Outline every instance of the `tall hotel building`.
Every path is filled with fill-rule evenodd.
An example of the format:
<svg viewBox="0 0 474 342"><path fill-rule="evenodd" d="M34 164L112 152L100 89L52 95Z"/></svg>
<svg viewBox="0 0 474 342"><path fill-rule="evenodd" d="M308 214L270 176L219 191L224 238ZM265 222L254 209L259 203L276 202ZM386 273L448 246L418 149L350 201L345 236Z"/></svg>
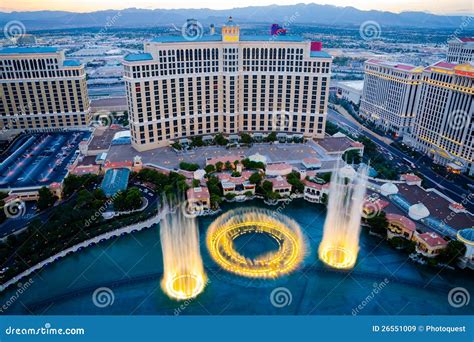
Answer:
<svg viewBox="0 0 474 342"><path fill-rule="evenodd" d="M321 50L321 43L305 41L300 38L278 33L266 36L250 36L240 35L239 27L230 20L222 27L222 34L214 34L212 27L210 34L191 37L185 35L156 38L144 46L145 53L125 56L124 68L130 118L132 144L138 150L146 150L168 145L171 140L214 133L234 134L242 132L265 132L274 131L299 134L309 137L322 138L324 134L332 57Z"/></svg>
<svg viewBox="0 0 474 342"><path fill-rule="evenodd" d="M88 96L84 66L77 61L65 59L64 52L55 48L45 47L35 48L6 48L0 50L0 129L35 130L52 130L70 128L86 127L90 120L90 102Z"/></svg>
<svg viewBox="0 0 474 342"><path fill-rule="evenodd" d="M474 62L474 37L465 37L457 38L457 37L447 42L448 43L447 62L452 63L465 63Z"/></svg>
<svg viewBox="0 0 474 342"><path fill-rule="evenodd" d="M387 131L392 131L401 136L405 135L409 132L415 113L416 97L418 88L420 84L423 68L414 66L371 59L365 62L365 77L359 114L366 119L373 122Z"/></svg>
<svg viewBox="0 0 474 342"><path fill-rule="evenodd" d="M474 121L473 117L474 107L474 66L470 64L453 64L441 61L425 69L422 76L422 83L420 87L419 101L412 131L412 143L415 148L427 154L440 164L445 165L453 171L461 172L468 171L471 175L474 174Z"/></svg>

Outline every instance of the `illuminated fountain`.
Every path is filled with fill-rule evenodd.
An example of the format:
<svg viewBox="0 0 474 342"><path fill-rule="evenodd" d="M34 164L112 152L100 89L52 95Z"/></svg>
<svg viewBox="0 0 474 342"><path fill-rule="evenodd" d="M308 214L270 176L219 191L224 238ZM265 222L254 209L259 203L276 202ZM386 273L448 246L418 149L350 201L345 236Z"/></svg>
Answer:
<svg viewBox="0 0 474 342"><path fill-rule="evenodd" d="M295 221L281 214L264 209L254 208L240 208L227 212L216 219L208 229L207 244L211 257L224 269L235 274L252 278L275 278L289 273L296 269L304 258L305 246L304 239L299 226ZM275 240L279 250L266 253L253 259L243 256L235 249L234 240L245 234L265 234Z"/></svg>
<svg viewBox="0 0 474 342"><path fill-rule="evenodd" d="M357 174L350 166L346 166L336 170L332 174L331 182L329 190L328 209L324 227L323 239L319 247L319 258L325 263L333 268L342 269L349 269L354 267L357 257L359 249L359 240L362 208L367 186L367 168L360 168Z"/></svg>
<svg viewBox="0 0 474 342"><path fill-rule="evenodd" d="M160 235L163 255L164 269L164 276L161 284L163 289L168 296L175 299L183 300L195 297L203 291L206 283L206 279L199 247L199 235L197 225L195 219L187 217L182 213L181 206L173 207L165 202L164 209L167 213L160 222Z"/></svg>

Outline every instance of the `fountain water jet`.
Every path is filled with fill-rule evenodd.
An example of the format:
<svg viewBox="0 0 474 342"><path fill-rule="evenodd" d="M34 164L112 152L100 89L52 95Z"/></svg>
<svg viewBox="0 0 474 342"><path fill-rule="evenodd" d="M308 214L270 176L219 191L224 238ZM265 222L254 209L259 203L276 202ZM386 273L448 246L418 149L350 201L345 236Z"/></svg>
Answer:
<svg viewBox="0 0 474 342"><path fill-rule="evenodd" d="M331 267L338 269L348 269L353 268L356 262L359 249L359 241L362 207L366 192L367 182L367 168L360 168L358 173L352 172L347 172L351 167L348 166L335 170L332 174L329 191L328 208L326 220L324 226L323 238L319 248L319 259Z"/></svg>
<svg viewBox="0 0 474 342"><path fill-rule="evenodd" d="M199 236L196 219L185 216L181 209L183 206L173 206L166 202L163 209L166 213L163 218L160 224L160 235L163 255L164 269L164 274L161 285L165 293L170 297L179 300L183 300L195 297L203 291L206 283L206 277L200 252L199 243Z"/></svg>

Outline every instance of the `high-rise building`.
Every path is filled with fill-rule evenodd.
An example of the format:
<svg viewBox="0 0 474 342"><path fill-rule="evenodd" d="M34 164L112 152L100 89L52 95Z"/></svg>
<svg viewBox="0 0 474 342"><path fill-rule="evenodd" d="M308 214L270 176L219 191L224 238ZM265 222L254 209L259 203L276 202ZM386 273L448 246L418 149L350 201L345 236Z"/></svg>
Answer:
<svg viewBox="0 0 474 342"><path fill-rule="evenodd" d="M470 175L474 173L474 121L473 117L474 107L474 66L467 64L453 64L441 61L425 69L422 76L422 83L420 87L416 116L412 131L412 143L414 147L433 158L435 162L446 166L455 172L469 171Z"/></svg>
<svg viewBox="0 0 474 342"><path fill-rule="evenodd" d="M415 113L416 96L420 81L423 68L410 65L372 59L365 62L365 75L359 114L366 119L373 122L385 130L390 131L402 136L409 132Z"/></svg>
<svg viewBox="0 0 474 342"><path fill-rule="evenodd" d="M268 132L273 131L302 134L307 137L323 138L324 134L332 57L321 50L321 43L305 41L298 37L280 34L253 36L241 35L239 27L230 19L219 34L204 35L198 22L180 36L159 37L145 44L144 53L126 56L123 64L129 108L132 143L137 150L145 150L168 145L171 140L214 133L234 134L241 132Z"/></svg>
<svg viewBox="0 0 474 342"><path fill-rule="evenodd" d="M456 37L448 41L447 62L452 63L463 63L474 62L474 37L462 37L460 38Z"/></svg>
<svg viewBox="0 0 474 342"><path fill-rule="evenodd" d="M0 50L0 129L37 130L53 130L57 129L85 127L90 123L90 103L88 95L84 66L77 61L65 59L64 52L52 47L32 47L30 48L7 48Z"/></svg>

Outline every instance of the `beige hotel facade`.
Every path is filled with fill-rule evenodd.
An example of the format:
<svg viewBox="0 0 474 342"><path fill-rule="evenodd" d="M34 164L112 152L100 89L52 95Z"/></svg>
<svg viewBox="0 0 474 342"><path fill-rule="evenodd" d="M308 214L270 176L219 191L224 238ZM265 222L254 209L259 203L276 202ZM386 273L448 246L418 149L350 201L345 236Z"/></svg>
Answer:
<svg viewBox="0 0 474 342"><path fill-rule="evenodd" d="M189 37L185 35L160 37L144 44L144 53L126 56L123 63L130 118L132 144L137 150L141 151L169 145L170 142L199 135L219 134L237 134L243 132L282 132L292 134L301 134L306 137L323 138L326 119L332 57L321 50L321 43L307 41L295 36L278 34L274 35L251 36L241 35L239 26L235 25L230 18L220 34L212 33ZM197 31L203 27L196 27Z"/></svg>
<svg viewBox="0 0 474 342"><path fill-rule="evenodd" d="M17 47L0 49L0 129L36 131L85 128L89 125L91 113L86 81L86 73L82 64L74 60L67 60L64 55L64 51L51 47Z"/></svg>

